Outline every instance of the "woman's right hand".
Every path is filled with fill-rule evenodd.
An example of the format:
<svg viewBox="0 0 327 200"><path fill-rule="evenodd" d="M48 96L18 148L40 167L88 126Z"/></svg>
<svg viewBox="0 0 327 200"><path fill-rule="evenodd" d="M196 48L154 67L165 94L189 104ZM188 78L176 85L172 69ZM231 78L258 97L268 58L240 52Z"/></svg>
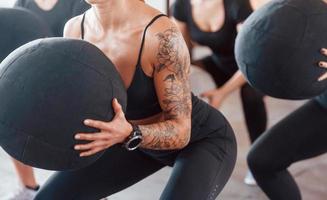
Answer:
<svg viewBox="0 0 327 200"><path fill-rule="evenodd" d="M320 61L319 63L319 67L323 68L327 70L327 63L326 61ZM319 77L318 81L322 81L327 79L327 72L326 70L326 73L325 73ZM327 59L327 50L326 48L322 48L321 51L322 54L326 56Z"/></svg>

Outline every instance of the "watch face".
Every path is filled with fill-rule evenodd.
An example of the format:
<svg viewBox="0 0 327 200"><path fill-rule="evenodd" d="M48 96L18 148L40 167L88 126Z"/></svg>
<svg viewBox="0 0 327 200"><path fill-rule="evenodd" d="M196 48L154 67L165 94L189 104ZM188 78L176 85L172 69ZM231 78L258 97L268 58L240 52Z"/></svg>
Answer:
<svg viewBox="0 0 327 200"><path fill-rule="evenodd" d="M129 142L128 147L129 149L133 150L137 148L141 143L142 142L142 138L138 137L137 137L135 138L134 138Z"/></svg>

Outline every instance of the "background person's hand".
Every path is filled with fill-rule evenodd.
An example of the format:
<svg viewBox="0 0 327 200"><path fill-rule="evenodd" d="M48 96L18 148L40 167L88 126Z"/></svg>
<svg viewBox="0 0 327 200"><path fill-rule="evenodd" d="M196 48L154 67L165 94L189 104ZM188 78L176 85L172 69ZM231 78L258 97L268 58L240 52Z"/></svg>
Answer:
<svg viewBox="0 0 327 200"><path fill-rule="evenodd" d="M326 69L326 73L324 73L324 74L320 76L318 80L321 81L325 80L326 78L327 80L327 62L325 61L320 61L319 64L319 66ZM326 56L327 59L327 50L326 48L322 48L321 51L322 54Z"/></svg>
<svg viewBox="0 0 327 200"><path fill-rule="evenodd" d="M201 97L206 98L209 100L209 104L214 107L217 108L219 108L223 102L226 97L227 96L225 92L224 92L220 89L215 89L213 90L212 90L205 92L201 94Z"/></svg>

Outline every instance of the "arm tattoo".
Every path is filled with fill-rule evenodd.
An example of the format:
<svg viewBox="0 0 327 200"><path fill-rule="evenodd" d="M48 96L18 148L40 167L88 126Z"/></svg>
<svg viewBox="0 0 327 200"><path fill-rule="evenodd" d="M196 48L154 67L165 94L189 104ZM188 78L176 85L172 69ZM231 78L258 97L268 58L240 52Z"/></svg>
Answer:
<svg viewBox="0 0 327 200"><path fill-rule="evenodd" d="M157 64L155 67L155 73L163 75L163 96L161 100L161 104L163 108L164 116L166 121L151 125L141 126L141 130L148 140L144 142L143 146L148 148L157 149L173 149L185 143L189 138L182 137L179 130L178 124L172 120L185 119L190 119L192 108L191 95L189 83L189 70L190 64L189 53L185 51L186 47L183 38L176 28L170 28L163 32L157 34L159 44L157 56Z"/></svg>

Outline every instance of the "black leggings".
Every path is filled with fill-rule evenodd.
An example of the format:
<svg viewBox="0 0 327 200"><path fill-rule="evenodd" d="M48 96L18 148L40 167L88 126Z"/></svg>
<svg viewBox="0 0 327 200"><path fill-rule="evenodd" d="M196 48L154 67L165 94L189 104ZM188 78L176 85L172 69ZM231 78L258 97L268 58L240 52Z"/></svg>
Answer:
<svg viewBox="0 0 327 200"><path fill-rule="evenodd" d="M248 84L242 86L240 92L242 105L245 117L245 120L249 134L251 142L253 143L266 129L267 123L267 116L265 104L263 99L264 95L260 92L253 88ZM209 56L201 60L193 62L195 65L199 66L211 74L217 86L220 87L224 85L234 74L236 70L231 70L229 69L223 70L224 68L228 68L228 66L219 66L213 57L214 56Z"/></svg>
<svg viewBox="0 0 327 200"><path fill-rule="evenodd" d="M320 106L315 100L311 100L300 108L282 120L260 137L254 144L248 156L248 163L253 174L258 184L270 199L275 200L297 200L301 199L300 191L292 176L287 169L292 163L317 156L327 152L327 110Z"/></svg>
<svg viewBox="0 0 327 200"><path fill-rule="evenodd" d="M184 149L177 151L166 151L167 155L159 159L140 150L129 152L124 149L119 145L109 148L99 160L90 166L76 171L64 172L58 172L49 179L36 196L35 200L57 200L61 199L68 200L97 200L120 191L136 183L164 167L168 163L172 163L173 170L169 180L160 198L163 200L179 200L183 199L192 200L214 200L223 188L232 173L235 164L236 156L236 142L233 131L226 120L219 112L212 108L206 118L202 123L192 129L192 135L204 135L205 137L192 142ZM139 193L147 192L145 189Z"/></svg>

